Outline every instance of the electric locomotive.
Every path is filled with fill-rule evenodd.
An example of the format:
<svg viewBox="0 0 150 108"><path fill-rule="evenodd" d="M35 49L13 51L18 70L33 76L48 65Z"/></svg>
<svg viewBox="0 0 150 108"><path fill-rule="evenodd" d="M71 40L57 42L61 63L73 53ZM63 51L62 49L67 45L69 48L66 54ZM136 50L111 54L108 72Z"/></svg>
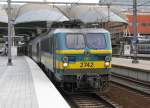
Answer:
<svg viewBox="0 0 150 108"><path fill-rule="evenodd" d="M90 87L98 89L103 91L108 88L111 70L111 66L112 50L111 43L110 34L107 30L103 29L93 28L82 28L78 29L74 28L70 29L68 28L58 28L38 37L29 43L29 52L31 57L37 62L41 64L49 70L50 70L49 75L50 76L54 78L56 82L60 83L61 86L71 85L72 86L73 84L73 88L80 88L84 87L84 84L88 84Z"/></svg>

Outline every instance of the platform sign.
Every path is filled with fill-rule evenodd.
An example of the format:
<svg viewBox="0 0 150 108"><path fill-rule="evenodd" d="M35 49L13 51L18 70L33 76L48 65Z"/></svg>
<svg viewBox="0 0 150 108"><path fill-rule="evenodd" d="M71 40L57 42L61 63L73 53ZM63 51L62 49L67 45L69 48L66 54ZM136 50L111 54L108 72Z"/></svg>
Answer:
<svg viewBox="0 0 150 108"><path fill-rule="evenodd" d="M124 45L124 55L130 55L131 47L130 45Z"/></svg>

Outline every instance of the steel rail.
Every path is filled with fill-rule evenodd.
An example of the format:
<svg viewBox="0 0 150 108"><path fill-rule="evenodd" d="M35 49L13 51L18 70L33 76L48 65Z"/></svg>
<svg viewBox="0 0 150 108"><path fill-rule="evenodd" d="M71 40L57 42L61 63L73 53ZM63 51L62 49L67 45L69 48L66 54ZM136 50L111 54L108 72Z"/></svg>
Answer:
<svg viewBox="0 0 150 108"><path fill-rule="evenodd" d="M71 107L72 108L105 108L103 107L108 108L118 108L122 107L118 104L114 102L113 101L102 94L98 92L87 92L81 91L71 92L67 90L62 88L58 88L59 91Z"/></svg>
<svg viewBox="0 0 150 108"><path fill-rule="evenodd" d="M107 98L104 97L106 96L100 96L95 93L78 93L80 94L74 93L76 94L71 94L70 98L78 108L88 108L86 107L91 108L89 107L94 108L105 108L103 107L108 108L119 108L119 106L114 104L112 101L111 103L109 99L109 102Z"/></svg>
<svg viewBox="0 0 150 108"><path fill-rule="evenodd" d="M148 54L137 54L137 58L140 60L150 60L150 55ZM122 58L132 58L133 56L134 55L129 55L121 56L117 54L113 54L114 57L118 57L118 56Z"/></svg>
<svg viewBox="0 0 150 108"><path fill-rule="evenodd" d="M118 84L122 86L124 86L137 91L144 94L149 95L150 95L150 83L145 81L140 80L126 76L117 74L116 73L112 73L112 80L110 80L114 83Z"/></svg>

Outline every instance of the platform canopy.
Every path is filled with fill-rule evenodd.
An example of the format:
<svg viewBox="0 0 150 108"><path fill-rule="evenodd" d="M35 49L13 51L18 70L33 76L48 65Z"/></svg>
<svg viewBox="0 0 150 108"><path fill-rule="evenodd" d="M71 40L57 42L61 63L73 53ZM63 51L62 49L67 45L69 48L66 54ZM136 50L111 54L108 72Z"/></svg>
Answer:
<svg viewBox="0 0 150 108"><path fill-rule="evenodd" d="M78 5L74 4L76 5L66 6L58 6L58 7L68 18L73 19L78 19L84 22L85 23L101 22L109 22L107 21L114 22L118 22L127 23L127 20L114 13L110 8L107 7L109 6L98 6Z"/></svg>
<svg viewBox="0 0 150 108"><path fill-rule="evenodd" d="M68 21L68 18L61 13L55 6L52 6L44 4L26 4L22 6L19 11L18 15L17 15L15 23L17 24L20 23L35 22L46 21L50 22L59 21Z"/></svg>
<svg viewBox="0 0 150 108"><path fill-rule="evenodd" d="M4 40L2 39L5 34L6 36L8 32L7 28L8 24L8 19L7 12L6 12L4 7L1 5L0 6L0 42L1 42Z"/></svg>
<svg viewBox="0 0 150 108"><path fill-rule="evenodd" d="M6 12L4 8L2 7L0 7L0 23L8 23L8 17Z"/></svg>

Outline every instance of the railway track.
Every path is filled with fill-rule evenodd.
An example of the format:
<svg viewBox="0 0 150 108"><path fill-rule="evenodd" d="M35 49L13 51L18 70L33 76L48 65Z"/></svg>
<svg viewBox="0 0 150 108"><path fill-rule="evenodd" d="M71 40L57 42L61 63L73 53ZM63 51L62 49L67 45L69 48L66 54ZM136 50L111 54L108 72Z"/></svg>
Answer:
<svg viewBox="0 0 150 108"><path fill-rule="evenodd" d="M64 91L64 89L60 89L59 87L60 94L61 93L68 103L70 104L71 108L120 108L119 104L117 104L106 97L105 96L95 92L86 92L80 91L71 93L69 92Z"/></svg>
<svg viewBox="0 0 150 108"><path fill-rule="evenodd" d="M93 92L91 93L92 92L82 91L74 92L74 93L66 91L65 89L57 87L57 88L62 95L70 105L71 107L72 108L120 108L119 105L115 103L106 97L104 96L99 96L101 95ZM49 78L52 82L53 80ZM49 77L48 74L47 76ZM44 71L46 71L45 69Z"/></svg>
<svg viewBox="0 0 150 108"><path fill-rule="evenodd" d="M140 60L150 60L150 55L148 54L137 54L137 58ZM132 54L130 55L121 55L123 56L119 55L113 55L113 57L118 57L118 56L122 58L133 58L135 56Z"/></svg>
<svg viewBox="0 0 150 108"><path fill-rule="evenodd" d="M114 83L118 84L122 86L124 86L137 91L145 94L149 96L150 96L150 83L148 82L143 81L132 78L125 76L117 74L114 74L113 72L112 76L112 80L111 78L112 82L113 83Z"/></svg>
<svg viewBox="0 0 150 108"><path fill-rule="evenodd" d="M107 96L105 97L111 98L109 99L114 101L114 102L119 104L121 108L149 108L150 104L149 102L150 100L150 96L149 96L142 92L140 92L134 89L134 90L126 86L122 86L121 84L112 83L110 87L110 91L109 91L103 95Z"/></svg>
<svg viewBox="0 0 150 108"><path fill-rule="evenodd" d="M70 98L74 104L75 108L116 108L118 107L109 102L102 96L102 97L97 95L96 93L74 93L76 94L71 94Z"/></svg>

